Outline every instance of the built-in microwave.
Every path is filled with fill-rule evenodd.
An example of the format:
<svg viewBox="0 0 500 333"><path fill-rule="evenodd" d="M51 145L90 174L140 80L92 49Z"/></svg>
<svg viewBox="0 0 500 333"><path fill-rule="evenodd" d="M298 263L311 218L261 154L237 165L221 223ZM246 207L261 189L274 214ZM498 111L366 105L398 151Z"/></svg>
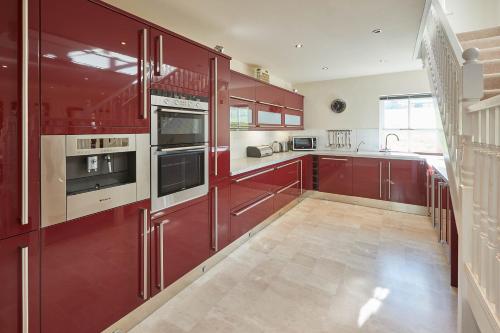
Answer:
<svg viewBox="0 0 500 333"><path fill-rule="evenodd" d="M292 150L298 151L311 150L316 150L317 148L317 137L307 136L294 136L296 137L292 137Z"/></svg>

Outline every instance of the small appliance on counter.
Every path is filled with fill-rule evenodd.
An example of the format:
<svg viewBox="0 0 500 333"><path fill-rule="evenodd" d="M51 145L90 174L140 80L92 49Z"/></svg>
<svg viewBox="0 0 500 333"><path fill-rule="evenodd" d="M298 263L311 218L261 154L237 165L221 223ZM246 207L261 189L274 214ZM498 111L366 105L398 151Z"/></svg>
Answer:
<svg viewBox="0 0 500 333"><path fill-rule="evenodd" d="M280 152L288 152L289 150L289 142L287 141L283 141L279 143L280 145Z"/></svg>
<svg viewBox="0 0 500 333"><path fill-rule="evenodd" d="M279 153L280 151L280 143L277 141L273 141L275 142L272 142L270 146L272 147L273 154L274 153Z"/></svg>
<svg viewBox="0 0 500 333"><path fill-rule="evenodd" d="M258 146L248 146L247 149L247 157L255 157L259 158L263 157L270 156L273 154L273 150L271 146L267 145L262 145Z"/></svg>
<svg viewBox="0 0 500 333"><path fill-rule="evenodd" d="M316 150L317 148L317 137L309 136L294 136L296 137L292 137L292 145L291 149L295 151L309 151Z"/></svg>

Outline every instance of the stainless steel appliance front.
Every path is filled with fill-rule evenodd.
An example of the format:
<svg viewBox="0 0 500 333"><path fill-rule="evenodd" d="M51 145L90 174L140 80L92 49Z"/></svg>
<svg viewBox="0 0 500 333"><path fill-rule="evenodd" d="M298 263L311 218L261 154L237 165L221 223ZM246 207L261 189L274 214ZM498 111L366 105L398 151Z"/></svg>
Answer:
<svg viewBox="0 0 500 333"><path fill-rule="evenodd" d="M295 136L297 137L292 137L292 150L297 151L301 151L316 150L317 148L317 137L309 136Z"/></svg>
<svg viewBox="0 0 500 333"><path fill-rule="evenodd" d="M163 148L156 146L151 146L151 197L152 213L205 195L209 192L208 191L208 144L198 146L171 148Z"/></svg>

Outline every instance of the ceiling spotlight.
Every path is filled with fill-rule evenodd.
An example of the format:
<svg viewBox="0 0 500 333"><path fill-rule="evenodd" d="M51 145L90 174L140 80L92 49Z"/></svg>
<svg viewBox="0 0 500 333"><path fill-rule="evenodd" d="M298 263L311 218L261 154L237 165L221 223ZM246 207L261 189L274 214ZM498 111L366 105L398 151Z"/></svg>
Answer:
<svg viewBox="0 0 500 333"><path fill-rule="evenodd" d="M301 43L297 43L299 44L295 44L295 48L302 48L303 46L303 44Z"/></svg>
<svg viewBox="0 0 500 333"><path fill-rule="evenodd" d="M295 93L298 93L298 89L293 89L294 94Z"/></svg>
<svg viewBox="0 0 500 333"><path fill-rule="evenodd" d="M330 69L326 66L323 66L322 69L323 70L327 70Z"/></svg>
<svg viewBox="0 0 500 333"><path fill-rule="evenodd" d="M382 29L378 28L371 31L373 32L371 33L376 34L380 34L382 31Z"/></svg>

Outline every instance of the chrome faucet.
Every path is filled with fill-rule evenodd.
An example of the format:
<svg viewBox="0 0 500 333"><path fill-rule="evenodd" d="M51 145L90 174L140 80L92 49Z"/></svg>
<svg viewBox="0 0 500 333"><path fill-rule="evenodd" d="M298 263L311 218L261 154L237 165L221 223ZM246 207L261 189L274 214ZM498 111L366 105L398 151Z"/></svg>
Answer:
<svg viewBox="0 0 500 333"><path fill-rule="evenodd" d="M357 152L359 152L360 146L363 144L365 144L364 140L363 142L362 140L358 145L356 151Z"/></svg>
<svg viewBox="0 0 500 333"><path fill-rule="evenodd" d="M388 148L388 137L391 136L395 136L398 142L399 140L400 142L399 136L397 134L393 133L390 133L386 135L385 142L385 148L381 150L387 152L391 151Z"/></svg>

